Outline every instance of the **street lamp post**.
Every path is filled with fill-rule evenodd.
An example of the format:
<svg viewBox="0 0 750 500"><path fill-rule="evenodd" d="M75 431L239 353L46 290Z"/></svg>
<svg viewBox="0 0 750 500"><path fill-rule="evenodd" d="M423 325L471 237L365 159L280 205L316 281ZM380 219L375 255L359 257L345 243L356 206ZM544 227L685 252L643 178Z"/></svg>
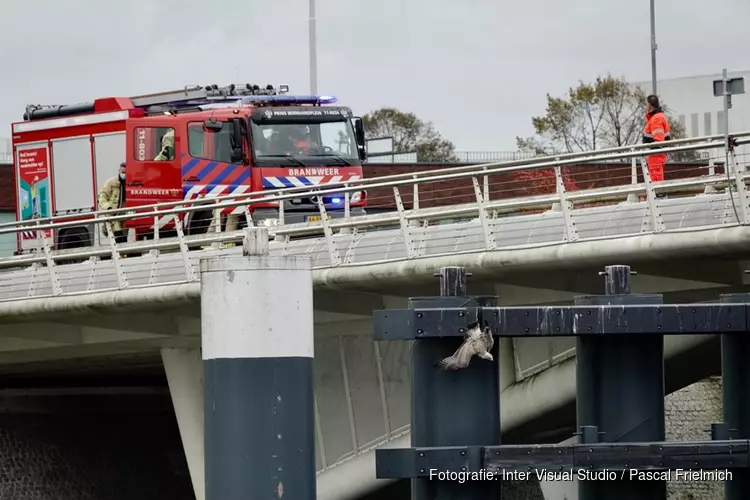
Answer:
<svg viewBox="0 0 750 500"><path fill-rule="evenodd" d="M310 82L310 90L311 94L316 95L317 93L317 59L316 36L315 0L309 0L309 60Z"/></svg>
<svg viewBox="0 0 750 500"><path fill-rule="evenodd" d="M651 40L651 66L652 74L652 93L657 96L657 88L656 65L656 52L657 48L655 32L655 0L650 0L650 18Z"/></svg>

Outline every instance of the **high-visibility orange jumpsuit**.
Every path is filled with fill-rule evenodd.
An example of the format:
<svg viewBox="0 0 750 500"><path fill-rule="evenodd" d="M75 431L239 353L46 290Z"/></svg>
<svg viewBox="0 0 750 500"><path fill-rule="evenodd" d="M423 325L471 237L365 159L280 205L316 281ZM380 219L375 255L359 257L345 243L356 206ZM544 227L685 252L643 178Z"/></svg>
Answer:
<svg viewBox="0 0 750 500"><path fill-rule="evenodd" d="M661 108L656 108L650 113L646 115L646 123L643 135L643 143L660 142L671 139L670 127L667 119ZM667 160L667 154L654 154L647 157L647 164L650 177L653 182L664 181L664 166Z"/></svg>

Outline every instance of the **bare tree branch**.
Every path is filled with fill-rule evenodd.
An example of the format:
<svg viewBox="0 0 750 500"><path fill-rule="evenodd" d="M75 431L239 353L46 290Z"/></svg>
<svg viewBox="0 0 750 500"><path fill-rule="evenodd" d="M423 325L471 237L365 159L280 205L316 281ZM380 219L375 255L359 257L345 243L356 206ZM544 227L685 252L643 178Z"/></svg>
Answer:
<svg viewBox="0 0 750 500"><path fill-rule="evenodd" d="M431 122L425 122L416 117L415 113L406 113L393 108L381 108L363 116L363 123L368 139L388 136L393 137L394 153L409 153L416 152L420 161L447 162L458 161L453 143L441 137Z"/></svg>
<svg viewBox="0 0 750 500"><path fill-rule="evenodd" d="M577 87L570 89L565 97L557 98L547 95L547 108L544 116L531 118L536 134L534 138L517 138L517 145L522 151L543 152L547 154L558 154L632 145L640 143L645 122L645 93L642 89L631 84L624 79L608 75L598 78L591 84L580 82ZM673 139L685 137L684 127L670 119ZM697 159L697 153L679 154L680 160ZM669 118L669 111L664 107Z"/></svg>

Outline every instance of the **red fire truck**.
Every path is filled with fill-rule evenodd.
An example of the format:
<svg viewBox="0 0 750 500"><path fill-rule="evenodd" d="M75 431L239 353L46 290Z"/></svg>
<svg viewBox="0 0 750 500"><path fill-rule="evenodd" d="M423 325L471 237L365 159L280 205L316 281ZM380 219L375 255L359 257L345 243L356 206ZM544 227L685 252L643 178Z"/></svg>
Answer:
<svg viewBox="0 0 750 500"><path fill-rule="evenodd" d="M247 84L222 87L215 85L123 98L100 98L91 103L57 106L27 106L23 122L11 124L19 221L65 214L85 214L97 210L98 193L107 180L118 175L120 164L126 161L125 207L138 207L164 202L189 201L197 198L260 192L264 190L352 181L362 178L362 162L366 159L364 131L361 118L353 116L350 108L330 105L337 101L334 96L290 95L287 86L272 87ZM100 232L82 218L82 225L58 229L52 236L58 249L94 245ZM321 220L317 199L301 197L284 202L284 220L288 223ZM127 220L126 227L135 229L137 239L152 238L158 226L159 237L167 237L174 226L172 216ZM187 214L182 222L187 234L205 233L214 214L208 210ZM270 223L278 216L279 203L251 206L253 222ZM344 197L327 195L323 200L330 218L343 216ZM19 235L19 253L38 247L36 231L26 231ZM350 214L364 213L366 192L350 195ZM235 215L242 226L244 207L225 209L222 214L223 225L228 215Z"/></svg>

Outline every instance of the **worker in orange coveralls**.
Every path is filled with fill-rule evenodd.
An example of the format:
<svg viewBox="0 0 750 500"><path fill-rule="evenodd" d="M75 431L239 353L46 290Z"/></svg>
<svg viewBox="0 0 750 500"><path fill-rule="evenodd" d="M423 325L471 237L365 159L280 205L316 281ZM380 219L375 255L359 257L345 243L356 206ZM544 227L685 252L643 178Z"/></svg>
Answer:
<svg viewBox="0 0 750 500"><path fill-rule="evenodd" d="M643 143L649 143L666 141L671 139L670 127L666 115L662 109L657 95L649 95L647 98L647 106L646 123L643 134ZM647 164L650 177L653 182L664 181L664 166L667 160L667 154L652 154L647 157Z"/></svg>

